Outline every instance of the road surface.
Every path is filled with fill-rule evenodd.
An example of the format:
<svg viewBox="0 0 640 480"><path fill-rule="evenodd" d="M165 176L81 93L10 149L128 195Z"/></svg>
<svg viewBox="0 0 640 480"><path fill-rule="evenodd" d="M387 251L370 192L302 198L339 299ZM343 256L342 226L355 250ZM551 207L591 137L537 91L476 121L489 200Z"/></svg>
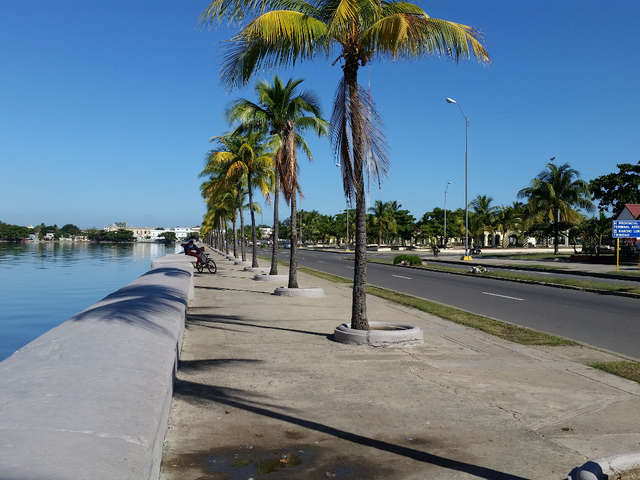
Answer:
<svg viewBox="0 0 640 480"><path fill-rule="evenodd" d="M575 340L640 359L640 299L598 294L558 288L503 281L487 278L462 276L424 270L404 268L381 264L368 263L368 280L370 284L450 305L469 311ZM298 261L299 265L350 278L353 274L353 255L349 255L303 250L298 250ZM283 260L288 260L288 251L282 250L278 257ZM262 250L261 255L270 255L270 251Z"/></svg>

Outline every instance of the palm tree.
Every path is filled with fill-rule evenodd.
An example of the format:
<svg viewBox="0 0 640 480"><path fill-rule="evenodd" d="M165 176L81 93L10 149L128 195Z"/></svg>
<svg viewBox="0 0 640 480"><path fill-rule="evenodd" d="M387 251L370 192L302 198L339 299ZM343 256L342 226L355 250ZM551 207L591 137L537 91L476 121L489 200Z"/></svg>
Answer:
<svg viewBox="0 0 640 480"><path fill-rule="evenodd" d="M590 199L590 192L587 182L579 179L579 172L571 167L568 163L558 166L551 161L546 164L546 170L541 171L536 178L531 181L530 186L522 189L518 193L518 197L528 199L528 208L538 221L549 221L553 224L554 247L554 254L558 254L560 222L575 223L579 222L581 217L579 212L574 208L581 208L587 211L593 211L593 204Z"/></svg>
<svg viewBox="0 0 640 480"><path fill-rule="evenodd" d="M208 156L208 162L201 174L204 175L224 171L224 181L228 183L238 185L246 182L249 199L249 205L253 206L253 190L257 186L269 202L269 194L273 180L273 155L264 141L264 134L259 131L249 131L245 134L234 133L212 138L219 144L219 148L211 151ZM252 251L252 267L258 268L256 247L257 241L255 223L255 213L254 208L250 208L251 219Z"/></svg>
<svg viewBox="0 0 640 480"><path fill-rule="evenodd" d="M382 241L384 233L395 233L397 230L396 222L394 216L394 210L391 202L383 202L379 200L376 200L373 207L369 207L369 211L374 215L374 224L377 229L378 235L378 246L382 246Z"/></svg>
<svg viewBox="0 0 640 480"><path fill-rule="evenodd" d="M508 236L509 232L512 232L520 227L522 220L518 209L516 205L508 206L499 207L496 216L496 226L502 237L502 247L505 248L508 246Z"/></svg>
<svg viewBox="0 0 640 480"><path fill-rule="evenodd" d="M336 50L340 53L332 64L342 62L342 78L338 85L332 117L331 138L336 154L340 158L345 194L349 199L356 197L356 240L351 327L357 329L368 329L366 306L366 215L364 174L372 175L379 181L388 169L386 146L379 119L370 94L358 84L358 70L374 59L399 58L413 58L428 55L448 56L456 60L473 55L483 61L490 59L475 31L469 26L430 17L418 6L407 2L372 0L318 0L312 3L302 0L213 0L201 15L202 20L213 22L222 19L238 21L257 14L232 40L222 70L222 78L230 85L245 84L257 69L279 65L290 66L319 55L327 56Z"/></svg>
<svg viewBox="0 0 640 480"><path fill-rule="evenodd" d="M487 229L492 233L492 237L495 229L496 215L498 212L498 207L490 204L493 202L493 198L485 195L479 195L469 203L473 210L474 216L474 231L476 238L480 238L484 239L484 233ZM491 244L495 243L493 238Z"/></svg>
<svg viewBox="0 0 640 480"><path fill-rule="evenodd" d="M297 277L296 196L300 189L297 179L297 147L301 148L311 161L312 156L309 148L300 133L309 129L313 130L319 135L327 134L328 124L321 117L319 103L310 92L297 93L296 88L304 81L290 79L285 85L276 75L272 84L265 81L258 82L255 89L258 99L257 104L242 98L233 104L228 112L228 116L231 121L239 120L241 124L240 129L251 128L269 132L276 137L273 141L275 154L274 159L275 180L274 191L274 220L272 253L270 275L278 275L278 196L281 188L291 208L291 239L289 273L289 288L298 288Z"/></svg>

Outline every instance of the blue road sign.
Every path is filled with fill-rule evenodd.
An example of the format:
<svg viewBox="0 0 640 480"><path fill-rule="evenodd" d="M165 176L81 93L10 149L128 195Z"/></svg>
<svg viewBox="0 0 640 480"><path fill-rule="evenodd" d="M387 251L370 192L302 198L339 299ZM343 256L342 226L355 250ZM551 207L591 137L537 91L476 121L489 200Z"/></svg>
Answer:
<svg viewBox="0 0 640 480"><path fill-rule="evenodd" d="M640 220L613 220L613 238L640 238Z"/></svg>

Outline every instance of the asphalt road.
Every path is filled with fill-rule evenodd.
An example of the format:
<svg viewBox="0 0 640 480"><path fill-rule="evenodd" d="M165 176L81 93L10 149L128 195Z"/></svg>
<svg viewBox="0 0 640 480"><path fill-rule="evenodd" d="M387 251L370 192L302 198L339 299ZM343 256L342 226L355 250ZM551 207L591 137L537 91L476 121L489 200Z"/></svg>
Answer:
<svg viewBox="0 0 640 480"><path fill-rule="evenodd" d="M549 287L496 280L488 278L462 276L424 270L410 269L381 264L368 263L368 283L457 307L473 312L572 339L640 359L640 300L636 299ZM298 264L333 274L349 277L353 275L353 256L349 255L303 250L298 250ZM288 259L288 251L280 251L280 259ZM270 251L262 250L261 254L270 255Z"/></svg>

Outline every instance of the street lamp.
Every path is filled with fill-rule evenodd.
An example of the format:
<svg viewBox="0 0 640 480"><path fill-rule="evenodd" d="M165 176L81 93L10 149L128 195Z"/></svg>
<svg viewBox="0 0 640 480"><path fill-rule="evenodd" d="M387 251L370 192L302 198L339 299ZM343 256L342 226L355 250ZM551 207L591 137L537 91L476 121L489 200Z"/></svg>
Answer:
<svg viewBox="0 0 640 480"><path fill-rule="evenodd" d="M465 252L463 260L472 260L471 256L469 255L468 240L468 140L469 120L460 105L453 99L448 97L444 100L448 103L457 105L461 113L465 120Z"/></svg>
<svg viewBox="0 0 640 480"><path fill-rule="evenodd" d="M445 188L444 197L444 248L446 248L448 244L447 239L447 193L449 185L453 183L452 181L448 181Z"/></svg>

